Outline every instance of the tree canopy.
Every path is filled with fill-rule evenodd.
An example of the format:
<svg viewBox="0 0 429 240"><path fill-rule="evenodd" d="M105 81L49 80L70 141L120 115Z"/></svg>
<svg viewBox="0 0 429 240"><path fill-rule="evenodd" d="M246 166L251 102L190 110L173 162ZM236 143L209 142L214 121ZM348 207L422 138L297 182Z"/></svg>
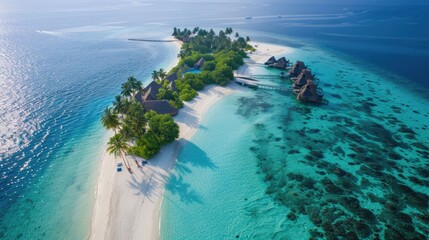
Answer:
<svg viewBox="0 0 429 240"><path fill-rule="evenodd" d="M164 114L158 114L153 111L147 112L141 104L134 99L135 94L142 89L142 83L133 77L129 77L126 82L121 85L121 95L116 96L112 107L105 109L101 118L101 122L106 129L115 129L115 135L109 139L108 148L109 153L114 154L119 157L124 158L124 162L130 171L129 164L126 159L125 154L133 154L148 159L157 153L162 145L172 142L179 136L179 128L170 115ZM174 104L183 106L183 102L176 102L179 98L179 94L166 87L161 89L160 93L162 98L169 98ZM160 69L159 71L155 71L157 76L165 78L166 74L164 70ZM116 129L120 130L116 134ZM135 145L130 143L135 141Z"/></svg>
<svg viewBox="0 0 429 240"><path fill-rule="evenodd" d="M233 28L229 28L221 30L217 35L212 28L208 31L197 27L191 32L186 28L182 30L174 27L173 35L178 39L183 40L185 36L189 40L182 44L180 52L178 56L180 60L177 66L169 72L178 72L179 80L175 82L179 90L179 98L184 101L188 101L193 99L197 95L197 91L203 89L205 85L210 84L227 85L233 78L233 70L237 69L244 64L243 58L247 56L244 51L248 45L245 39L237 34L236 39L232 40L230 36L233 32ZM200 70L203 71L199 74L182 74L184 68L192 68L202 57L205 61Z"/></svg>
<svg viewBox="0 0 429 240"><path fill-rule="evenodd" d="M243 58L247 57L245 51L252 51L253 47L248 44L249 37L243 38L237 33L233 36L233 28L227 28L216 33L213 29L207 30L195 27L191 30L186 28L182 30L175 27L172 35L183 42L182 46L178 55L179 62L168 74L176 74L177 80L166 80L167 74L164 69L154 70L151 75L152 79L162 85L156 96L158 100L166 100L174 107L179 108L183 107L183 101L190 101L208 84L226 85L234 78L233 71L237 69L244 64ZM106 108L102 116L101 121L104 127L115 130L115 135L109 140L109 153L124 157L126 153L149 159L160 151L161 146L172 142L179 137L179 127L170 115L162 115L152 111L146 111L141 104L134 99L135 94L143 89L142 83L134 77L129 77L126 82L121 85L121 95L116 96L112 108ZM200 68L201 72L197 74L185 72L192 67ZM204 60L201 67L200 59ZM116 134L116 129L120 130Z"/></svg>

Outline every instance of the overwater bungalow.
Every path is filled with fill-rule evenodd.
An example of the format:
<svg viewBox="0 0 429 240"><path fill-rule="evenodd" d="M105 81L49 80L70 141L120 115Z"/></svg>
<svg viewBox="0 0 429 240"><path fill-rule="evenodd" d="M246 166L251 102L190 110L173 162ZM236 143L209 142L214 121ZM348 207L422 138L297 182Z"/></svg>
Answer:
<svg viewBox="0 0 429 240"><path fill-rule="evenodd" d="M303 70L307 68L307 66L305 66L304 62L300 61L297 61L292 67L292 69L288 72L288 76L291 77L297 77L302 71Z"/></svg>
<svg viewBox="0 0 429 240"><path fill-rule="evenodd" d="M206 60L202 57L194 64L194 68L200 69L202 67Z"/></svg>
<svg viewBox="0 0 429 240"><path fill-rule="evenodd" d="M277 61L273 55L269 60L264 63L266 65L270 67L272 67L280 69L286 69L289 65L289 60L285 60L287 59L284 57L282 57L279 59Z"/></svg>
<svg viewBox="0 0 429 240"><path fill-rule="evenodd" d="M327 101L323 99L323 91L315 86L312 80L307 80L307 84L304 85L300 90L297 96L297 100L304 102L323 103Z"/></svg>
<svg viewBox="0 0 429 240"><path fill-rule="evenodd" d="M287 66L288 68L289 64L289 60L287 60L285 59L287 58L283 57L281 58L274 64L271 66L273 67L281 69L286 69Z"/></svg>
<svg viewBox="0 0 429 240"><path fill-rule="evenodd" d="M277 61L275 57L273 56L269 58L264 64L264 65L268 65L275 64Z"/></svg>
<svg viewBox="0 0 429 240"><path fill-rule="evenodd" d="M315 79L315 77L311 72L309 69L304 69L296 79L291 79L293 80L293 84L292 87L293 91L298 91L306 84L308 80L312 80L314 85L318 86L318 79Z"/></svg>

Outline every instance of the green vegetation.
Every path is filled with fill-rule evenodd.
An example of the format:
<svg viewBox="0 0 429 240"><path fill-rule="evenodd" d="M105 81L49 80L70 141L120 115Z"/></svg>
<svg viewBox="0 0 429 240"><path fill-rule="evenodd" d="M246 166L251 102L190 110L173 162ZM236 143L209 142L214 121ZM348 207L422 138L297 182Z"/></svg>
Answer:
<svg viewBox="0 0 429 240"><path fill-rule="evenodd" d="M139 137L136 141L136 146L131 147L131 152L136 155L140 156L146 159L150 158L154 155L160 150L160 146L173 142L179 135L179 128L171 116L166 114L160 115L153 111L150 111L145 114L145 118L147 119L148 127L146 133Z"/></svg>
<svg viewBox="0 0 429 240"><path fill-rule="evenodd" d="M181 100L186 101L192 100L196 96L198 91L203 89L205 85L211 84L226 85L233 79L233 70L237 70L244 63L242 59L246 57L245 51L254 51L254 48L246 42L251 39L248 37L245 39L236 32L235 39L230 38L233 32L233 28L227 28L225 31L221 30L217 35L211 28L209 31L196 27L192 31L186 28L182 30L175 27L172 35L176 38L184 42L178 55L180 60L177 66L170 71L170 73L177 72L179 78L176 82L179 92L179 96ZM205 60L204 64L200 67L201 74L181 74L186 70L193 67L201 58Z"/></svg>
<svg viewBox="0 0 429 240"><path fill-rule="evenodd" d="M129 164L126 158L126 154L131 154L148 159L158 152L161 146L171 142L179 136L179 128L170 115L161 115L151 111L146 111L141 104L134 99L134 95L143 88L142 83L132 76L121 86L121 95L116 96L113 106L105 109L101 118L101 122L105 128L115 130L115 135L108 141L108 149L109 153L122 158L127 169L132 172ZM134 146L131 142L135 142Z"/></svg>
<svg viewBox="0 0 429 240"><path fill-rule="evenodd" d="M129 148L127 141L123 135L119 134L116 134L112 137L111 137L108 143L108 145L107 152L108 150L109 154L113 154L116 156L118 156L124 160L124 163L130 173L132 173L132 171L128 162L124 156Z"/></svg>
<svg viewBox="0 0 429 240"><path fill-rule="evenodd" d="M184 42L178 55L179 63L167 74L162 68L151 73L152 80L161 85L156 94L157 100L167 100L172 107L183 108L183 101L190 101L198 95L197 91L202 90L207 85L211 84L226 85L234 78L233 71L241 66L246 55L245 51L254 51L254 48L247 43L251 38L243 38L231 28L219 31L217 35L212 28L208 31L195 26L194 30L174 28L173 36ZM101 122L105 128L115 130L115 135L109 140L108 152L124 159L125 166L131 172L130 164L126 158L127 153L149 159L160 151L161 146L173 142L179 135L179 128L170 115L165 114L161 115L153 111L146 111L140 103L135 100L135 95L143 89L142 83L131 76L121 87L121 95L116 96L113 106L105 109L101 118ZM186 73L191 68L198 68L202 71L198 74Z"/></svg>
<svg viewBox="0 0 429 240"><path fill-rule="evenodd" d="M160 82L166 77L167 77L167 74L162 67L161 69L160 67L159 71L154 70L151 75L152 79L157 82L159 83Z"/></svg>

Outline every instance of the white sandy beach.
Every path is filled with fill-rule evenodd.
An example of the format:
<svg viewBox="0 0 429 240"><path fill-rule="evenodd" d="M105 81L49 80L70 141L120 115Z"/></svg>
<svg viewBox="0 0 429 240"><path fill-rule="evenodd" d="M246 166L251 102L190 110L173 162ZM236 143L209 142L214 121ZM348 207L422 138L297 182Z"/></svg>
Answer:
<svg viewBox="0 0 429 240"><path fill-rule="evenodd" d="M175 119L180 128L180 135L178 140L173 143L163 147L159 153L146 165L140 169L135 165L133 156L128 156L134 172L133 176L126 171L116 173L116 162L121 160L105 153L100 169L96 191L96 198L92 220L90 239L159 239L160 235L159 229L160 211L165 184L168 179L169 173L177 160L178 155L184 143L189 140L197 130L205 114L211 106L227 95L243 88L233 83L225 87L215 86L207 86L193 101L185 103L185 107L181 109ZM241 75L250 74L252 63L262 63L272 56L286 56L293 49L286 47L270 44L252 42L251 45L258 45L256 53L249 54L250 59L246 59L246 64L236 72ZM106 136L110 137L111 133ZM105 148L107 146L99 146Z"/></svg>

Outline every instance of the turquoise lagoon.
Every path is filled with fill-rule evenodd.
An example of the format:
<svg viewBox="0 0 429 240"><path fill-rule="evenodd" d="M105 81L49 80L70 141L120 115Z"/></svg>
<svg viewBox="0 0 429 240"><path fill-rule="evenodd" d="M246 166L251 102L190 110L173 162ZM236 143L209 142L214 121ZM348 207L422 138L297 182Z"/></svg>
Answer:
<svg viewBox="0 0 429 240"><path fill-rule="evenodd" d="M362 236L379 234L381 238L391 239L395 229L403 229L400 234L417 232L428 235L427 211L422 204L428 195L427 148L427 83L426 75L428 52L428 6L416 6L405 0L401 6L344 3L296 4L285 5L283 1L246 1L196 4L192 1L141 2L116 0L100 1L12 1L4 0L0 5L0 239L85 239L89 234L97 175L106 135L98 120L105 106L109 106L126 78L133 75L148 84L152 70L167 67L170 61L176 59L177 52L171 45L129 42L128 38L160 39L170 34L173 27L194 27L196 18L200 27L213 28L217 31L229 27L252 39L298 47L288 58L305 60L318 75L330 104L320 107L299 104L288 94L244 90L226 98L211 110L199 131L184 149L164 199L162 234L163 239L275 238L305 239L320 232L326 237L355 231ZM282 38L285 34L306 40L317 46L327 46L360 59L365 59L390 72L381 72L374 67L331 51L301 46L301 41L289 41ZM352 212L350 206L342 206L345 197L354 197L347 199L360 212ZM391 75L392 72L408 78L403 80ZM255 67L254 72L265 73L265 69ZM375 214L376 223L370 224L374 218L364 208ZM354 219L367 219L360 226ZM250 22L245 16L254 16Z"/></svg>
<svg viewBox="0 0 429 240"><path fill-rule="evenodd" d="M428 209L429 109L429 95L416 85L347 56L311 46L305 46L294 50L287 58L304 61L320 79L319 87L323 88L330 105L311 105L297 102L291 93L245 89L227 97L213 107L204 119L199 130L184 147L167 186L162 207L161 239L316 239L333 239L340 236L349 239L379 238L384 239L424 239L428 234ZM252 74L279 74L278 70L252 66ZM290 85L289 82L271 81L270 84Z"/></svg>

